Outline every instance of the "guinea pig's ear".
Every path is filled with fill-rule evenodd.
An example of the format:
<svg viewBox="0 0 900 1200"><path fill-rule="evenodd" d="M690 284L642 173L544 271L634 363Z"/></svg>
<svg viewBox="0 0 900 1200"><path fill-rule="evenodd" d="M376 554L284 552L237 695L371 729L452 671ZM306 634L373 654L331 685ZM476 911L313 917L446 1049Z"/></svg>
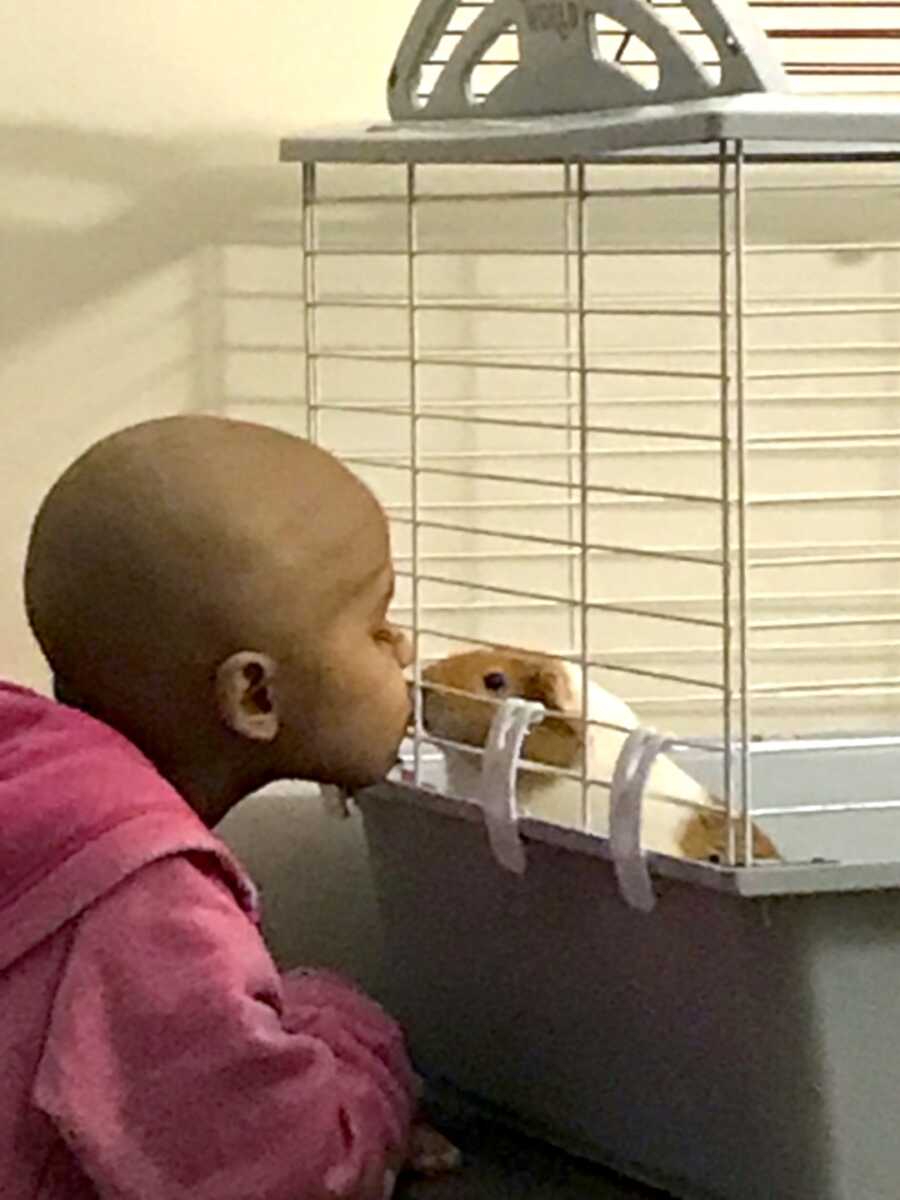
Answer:
<svg viewBox="0 0 900 1200"><path fill-rule="evenodd" d="M239 735L255 741L272 742L277 735L280 725L274 686L276 669L274 660L268 655L254 651L242 651L233 654L221 663L216 673L215 688L219 715L226 726Z"/></svg>
<svg viewBox="0 0 900 1200"><path fill-rule="evenodd" d="M574 699L568 679L562 666L551 662L541 665L528 675L524 689L524 698L540 702L549 710L565 712L572 710Z"/></svg>

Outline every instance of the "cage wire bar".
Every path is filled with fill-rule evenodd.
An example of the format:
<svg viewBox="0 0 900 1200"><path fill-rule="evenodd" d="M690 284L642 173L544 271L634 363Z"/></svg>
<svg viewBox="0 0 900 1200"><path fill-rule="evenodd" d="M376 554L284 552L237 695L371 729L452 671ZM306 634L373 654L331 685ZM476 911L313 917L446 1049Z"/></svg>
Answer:
<svg viewBox="0 0 900 1200"><path fill-rule="evenodd" d="M730 230L727 198L729 193L728 156L726 143L722 141L719 146L718 187L719 311L720 340L720 484L722 501L720 538L722 614L722 644L723 800L728 816L726 850L729 863L735 862L737 854L736 819L736 799L733 783L732 664L732 632L731 609L732 587L731 552L731 475L730 448L731 338L730 297L732 278L729 239Z"/></svg>
<svg viewBox="0 0 900 1200"><path fill-rule="evenodd" d="M411 639L413 658L413 752L414 757L413 782L418 788L422 783L423 705L420 642L420 587L419 438L417 294L416 273L416 165L410 162L405 168L406 204L406 274L409 371L408 391L409 405L410 505L411 529L410 557L412 622Z"/></svg>
<svg viewBox="0 0 900 1200"><path fill-rule="evenodd" d="M304 360L304 381L306 428L307 437L314 443L319 443L320 437L318 414L319 390L316 349L316 300L318 292L316 278L316 234L315 215L316 193L316 165L312 162L303 162L301 170L302 286L302 317Z"/></svg>
<svg viewBox="0 0 900 1200"><path fill-rule="evenodd" d="M567 200L562 217L564 250L562 294L565 299L565 345L568 356L573 358L577 351L580 329L578 294L578 275L573 270L574 253L578 243L579 218L576 205L572 202L574 167L569 161L563 164L563 187ZM568 430L565 443L568 454L567 464L567 476L571 486L570 498L574 500L581 485L581 473L578 456L581 440L578 418L580 398L579 377L572 372L566 375L565 419ZM582 535L580 514L584 510L571 503L568 509L567 538L573 546ZM570 555L568 559L568 589L570 594L576 594L583 569L581 557ZM574 647L579 637L584 637L580 615L573 609L569 609L569 644ZM582 803L586 803L587 787L584 781Z"/></svg>
<svg viewBox="0 0 900 1200"><path fill-rule="evenodd" d="M740 798L743 846L738 859L750 866L753 862L753 843L751 775L751 715L750 706L752 687L750 675L748 564L748 467L746 434L747 400L745 385L745 274L746 202L744 183L744 149L742 140L732 142L734 161L734 271L735 345L735 426L737 473L736 497L738 532L738 647L740 667L739 684L740 708ZM726 755L732 751L726 742Z"/></svg>
<svg viewBox="0 0 900 1200"><path fill-rule="evenodd" d="M737 804L731 794L733 780L730 774L724 786L726 807L729 813L727 852L729 865L753 865L753 820L751 796L751 724L750 699L752 682L750 676L747 517L747 473L745 359L745 270L746 208L743 142L737 140L719 145L725 171L720 171L720 210L726 210L728 198L732 197L731 213L724 218L725 241L720 251L725 261L722 271L726 286L720 305L725 348L722 358L726 372L721 381L723 416L721 455L723 488L722 505L724 526L732 530L722 544L724 629L723 634L723 703L730 716L723 718L724 761L728 763L734 751L731 712L734 702L733 672L729 661L737 632L738 764ZM734 589L731 577L736 566L737 580L737 619L730 609ZM735 816L740 820L740 840L734 837ZM733 422L729 419L733 391ZM729 342L733 329L733 347Z"/></svg>
<svg viewBox="0 0 900 1200"><path fill-rule="evenodd" d="M589 606L590 594L589 463L588 347L588 334L586 322L586 183L584 162L575 164L575 242L577 255L575 276L577 315L577 354L578 448L579 582L578 595L580 599L578 641L580 656L579 667L583 679L581 717L586 746L589 730L589 694L587 685L590 667ZM587 752L581 755L581 798L580 817L582 828L589 829L591 824L590 777ZM571 182L571 172L569 168L563 182L567 185Z"/></svg>

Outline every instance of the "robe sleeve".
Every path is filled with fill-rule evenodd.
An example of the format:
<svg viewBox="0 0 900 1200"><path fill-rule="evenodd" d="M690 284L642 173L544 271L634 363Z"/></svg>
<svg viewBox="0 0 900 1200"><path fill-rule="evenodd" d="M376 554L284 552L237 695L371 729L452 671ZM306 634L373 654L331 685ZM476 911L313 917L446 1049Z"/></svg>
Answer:
<svg viewBox="0 0 900 1200"><path fill-rule="evenodd" d="M374 1200L383 1200L404 1157L414 1099L414 1081L399 1030L375 1003L333 975L301 972L281 979L255 927L224 884L186 857L171 857L143 868L85 913L75 926L34 1085L34 1101L54 1124L101 1200Z"/></svg>

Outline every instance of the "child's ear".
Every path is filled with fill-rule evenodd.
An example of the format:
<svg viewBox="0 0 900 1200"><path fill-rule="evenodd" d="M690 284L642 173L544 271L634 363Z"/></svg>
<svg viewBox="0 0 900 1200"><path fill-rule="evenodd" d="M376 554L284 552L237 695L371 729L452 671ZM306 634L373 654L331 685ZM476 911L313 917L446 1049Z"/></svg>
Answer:
<svg viewBox="0 0 900 1200"><path fill-rule="evenodd" d="M243 651L233 654L221 663L216 673L216 698L221 719L235 733L255 741L272 742L278 733L280 724L274 688L275 662L270 656L254 651Z"/></svg>

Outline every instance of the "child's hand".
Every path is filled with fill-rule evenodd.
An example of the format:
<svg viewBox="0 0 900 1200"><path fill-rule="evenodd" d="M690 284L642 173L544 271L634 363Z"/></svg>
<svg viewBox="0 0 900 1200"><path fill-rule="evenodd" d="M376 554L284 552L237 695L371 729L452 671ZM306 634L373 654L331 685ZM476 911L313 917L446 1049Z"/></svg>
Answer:
<svg viewBox="0 0 900 1200"><path fill-rule="evenodd" d="M411 1128L406 1166L407 1170L422 1175L434 1175L458 1169L462 1160L460 1151L446 1138L431 1126L418 1119Z"/></svg>
<svg viewBox="0 0 900 1200"><path fill-rule="evenodd" d="M432 1176L458 1169L462 1162L460 1151L441 1134L422 1120L416 1120L411 1127L406 1158L402 1164L397 1160L389 1161L383 1183L383 1200L392 1200L399 1174L403 1171L426 1176Z"/></svg>

